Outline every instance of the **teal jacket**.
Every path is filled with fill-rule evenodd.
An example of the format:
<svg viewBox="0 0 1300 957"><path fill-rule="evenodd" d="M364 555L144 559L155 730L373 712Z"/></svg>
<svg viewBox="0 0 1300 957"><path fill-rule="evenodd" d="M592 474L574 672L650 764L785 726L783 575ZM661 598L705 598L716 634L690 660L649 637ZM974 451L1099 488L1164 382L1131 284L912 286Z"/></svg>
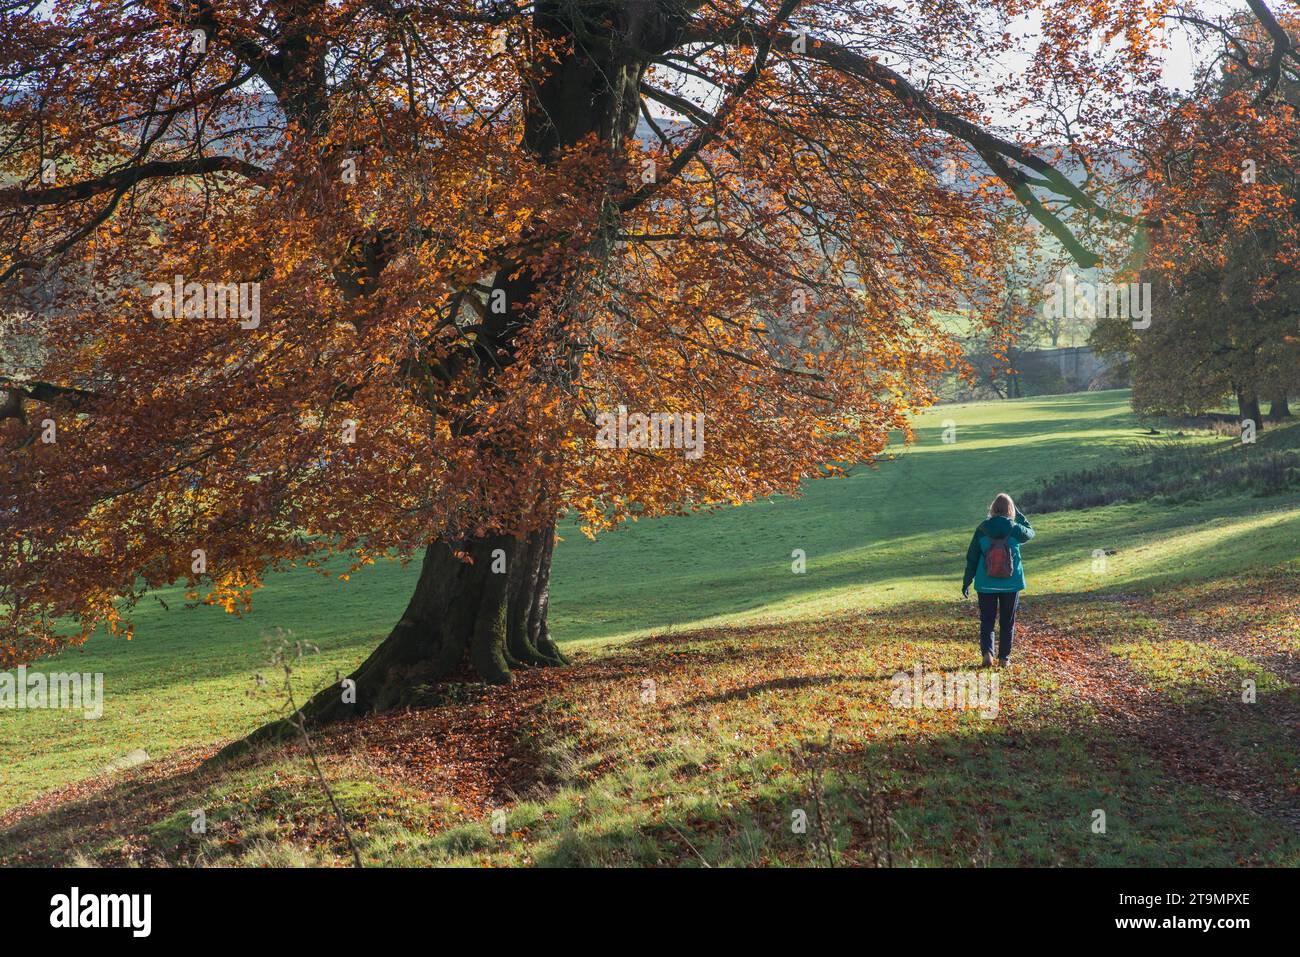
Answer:
<svg viewBox="0 0 1300 957"><path fill-rule="evenodd" d="M1027 518L1017 509L1015 523L1003 516L994 516L981 523L976 529L967 551L966 566L963 582L963 591L973 582L976 591L982 593L1001 593L1022 591L1026 587L1019 545L1030 540L1036 535ZM1012 576L1008 578L991 578L986 574L984 556L993 538L1007 537L1012 559Z"/></svg>

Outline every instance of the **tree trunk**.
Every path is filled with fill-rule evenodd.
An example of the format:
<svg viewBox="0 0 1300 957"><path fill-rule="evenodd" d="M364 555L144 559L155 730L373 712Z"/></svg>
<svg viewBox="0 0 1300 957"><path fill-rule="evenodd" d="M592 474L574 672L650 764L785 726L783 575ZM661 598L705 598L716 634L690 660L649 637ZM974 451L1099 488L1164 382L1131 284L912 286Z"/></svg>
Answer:
<svg viewBox="0 0 1300 957"><path fill-rule="evenodd" d="M1289 407L1289 402L1288 397L1284 394L1275 396L1271 401L1270 408L1270 418L1274 420L1279 420L1291 417L1292 413Z"/></svg>
<svg viewBox="0 0 1300 957"><path fill-rule="evenodd" d="M1238 389L1237 394L1240 418L1243 422L1249 419L1254 422L1256 434L1262 432L1262 417L1259 396L1252 390L1246 390Z"/></svg>
<svg viewBox="0 0 1300 957"><path fill-rule="evenodd" d="M320 723L417 704L429 685L454 677L496 684L509 683L512 668L566 663L550 635L547 620L550 562L554 539L553 526L522 538L499 536L454 543L436 542L428 546L412 599L392 632L347 679L316 694L302 710L309 723ZM458 557L457 550L470 556L470 562Z"/></svg>

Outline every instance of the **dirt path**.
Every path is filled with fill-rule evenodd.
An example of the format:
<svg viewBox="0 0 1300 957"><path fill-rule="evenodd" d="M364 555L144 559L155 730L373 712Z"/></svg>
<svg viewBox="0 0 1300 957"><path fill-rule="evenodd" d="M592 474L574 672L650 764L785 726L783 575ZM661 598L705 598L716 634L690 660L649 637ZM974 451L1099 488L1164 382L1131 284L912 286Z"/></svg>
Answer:
<svg viewBox="0 0 1300 957"><path fill-rule="evenodd" d="M1209 787L1230 800L1300 830L1300 797L1294 777L1289 781L1258 752L1220 734L1220 729L1238 727L1248 739L1252 723L1265 722L1283 731L1293 743L1300 742L1300 712L1293 695L1274 694L1247 705L1235 689L1225 688L1221 694L1176 695L1145 678L1120 656L1109 651L1106 640L1058 628L1048 620L1025 627L1026 660L1029 666L1042 668L1090 708L1097 720L1135 743L1161 763L1169 776ZM1237 654L1261 665L1294 686L1298 656L1242 632L1207 626L1191 619L1186 613L1173 613L1150 602L1131 600L1123 602L1129 609L1158 620L1160 640L1194 641Z"/></svg>

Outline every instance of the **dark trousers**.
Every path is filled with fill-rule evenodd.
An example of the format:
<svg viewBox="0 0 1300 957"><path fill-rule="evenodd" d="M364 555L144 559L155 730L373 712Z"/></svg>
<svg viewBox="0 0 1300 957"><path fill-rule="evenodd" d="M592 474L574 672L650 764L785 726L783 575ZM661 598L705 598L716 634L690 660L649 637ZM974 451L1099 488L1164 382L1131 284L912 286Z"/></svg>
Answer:
<svg viewBox="0 0 1300 957"><path fill-rule="evenodd" d="M995 619L998 624L999 639L998 644L998 659L1005 659L1010 656L1014 634L1015 616L1018 608L1019 592L1007 592L1005 593L978 593L981 623L980 624L980 648L982 653L992 653L993 635Z"/></svg>

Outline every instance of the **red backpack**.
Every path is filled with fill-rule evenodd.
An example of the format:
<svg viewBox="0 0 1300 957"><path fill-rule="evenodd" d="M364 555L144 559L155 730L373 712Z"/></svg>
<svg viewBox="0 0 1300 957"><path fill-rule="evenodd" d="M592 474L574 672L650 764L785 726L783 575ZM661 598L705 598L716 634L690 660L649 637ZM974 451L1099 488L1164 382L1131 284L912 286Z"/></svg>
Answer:
<svg viewBox="0 0 1300 957"><path fill-rule="evenodd" d="M985 570L987 575L992 578L1010 578L1013 574L1013 565L1011 553L1006 536L999 538L992 538L985 555Z"/></svg>

